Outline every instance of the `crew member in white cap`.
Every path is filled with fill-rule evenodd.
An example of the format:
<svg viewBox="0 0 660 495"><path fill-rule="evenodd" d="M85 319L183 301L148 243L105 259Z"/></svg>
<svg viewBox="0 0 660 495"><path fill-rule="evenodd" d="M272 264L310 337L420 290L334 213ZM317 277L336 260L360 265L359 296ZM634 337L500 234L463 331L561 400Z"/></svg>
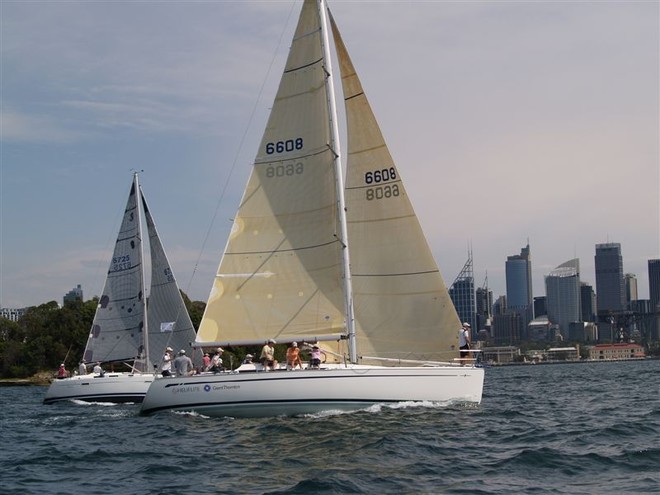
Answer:
<svg viewBox="0 0 660 495"><path fill-rule="evenodd" d="M222 353L225 351L220 347L218 347L215 353L211 359L209 371L216 373L224 371L222 356Z"/></svg>
<svg viewBox="0 0 660 495"><path fill-rule="evenodd" d="M274 348L275 340L269 339L265 344L262 349L260 356L260 361L265 371L268 371L268 368L275 370L278 364L274 357Z"/></svg>
<svg viewBox="0 0 660 495"><path fill-rule="evenodd" d="M173 350L171 347L167 347L164 354L162 358L161 367L161 372L162 376L166 377L167 376L171 376L171 371L173 356Z"/></svg>
<svg viewBox="0 0 660 495"><path fill-rule="evenodd" d="M471 327L468 322L464 322L463 325L459 331L459 338L460 360L461 366L465 365L470 356L470 351L469 353L471 338Z"/></svg>

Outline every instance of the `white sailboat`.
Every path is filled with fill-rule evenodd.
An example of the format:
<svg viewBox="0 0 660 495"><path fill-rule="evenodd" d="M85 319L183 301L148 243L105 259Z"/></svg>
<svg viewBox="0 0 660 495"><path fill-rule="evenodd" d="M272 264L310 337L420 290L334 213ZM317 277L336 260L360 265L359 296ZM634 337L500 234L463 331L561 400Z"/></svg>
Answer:
<svg viewBox="0 0 660 495"><path fill-rule="evenodd" d="M155 225L135 173L101 297L95 315L83 356L90 372L52 381L43 402L47 404L63 400L119 402L141 402L152 382L166 347L171 346L177 350L190 350L195 337L195 332L156 229ZM142 229L143 215L149 238L151 268L151 280L148 301L145 292L145 272ZM94 373L92 367L98 362L105 368L123 363L131 371Z"/></svg>
<svg viewBox="0 0 660 495"><path fill-rule="evenodd" d="M165 410L188 410L211 416L250 417L305 414L329 410L355 410L379 403L414 401L481 403L484 368L458 364L458 331L460 322L404 187L338 31L323 0L305 0L270 117L198 330L196 345L205 347L255 345L274 339L279 345L291 342L319 343L329 358L319 369L263 371L260 365L244 365L231 372L161 380L152 383L140 410L144 414ZM327 24L331 23L340 68L347 121L348 147L345 188L343 182Z"/></svg>

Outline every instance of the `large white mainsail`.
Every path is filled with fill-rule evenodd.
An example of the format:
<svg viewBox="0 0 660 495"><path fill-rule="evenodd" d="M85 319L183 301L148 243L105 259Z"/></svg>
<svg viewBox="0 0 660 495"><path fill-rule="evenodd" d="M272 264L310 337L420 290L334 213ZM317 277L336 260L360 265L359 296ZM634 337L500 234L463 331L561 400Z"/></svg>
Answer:
<svg viewBox="0 0 660 495"><path fill-rule="evenodd" d="M226 342L262 342L269 338L289 340L305 336L346 333L340 234L337 215L337 194L333 162L335 150L331 149L331 133L326 85L326 73L319 14L315 2L305 2L267 126L217 274L197 336L197 343L205 345Z"/></svg>
<svg viewBox="0 0 660 495"><path fill-rule="evenodd" d="M82 360L88 363L126 361L144 357L144 332L145 310L142 250L141 217L138 202L139 193L136 175L130 189L128 200L108 271L104 288L100 298Z"/></svg>
<svg viewBox="0 0 660 495"><path fill-rule="evenodd" d="M391 156L335 22L330 18L340 68L346 113L348 142L346 176L346 200L357 345L361 355L387 358L446 361L457 357L459 319L403 184L400 173Z"/></svg>

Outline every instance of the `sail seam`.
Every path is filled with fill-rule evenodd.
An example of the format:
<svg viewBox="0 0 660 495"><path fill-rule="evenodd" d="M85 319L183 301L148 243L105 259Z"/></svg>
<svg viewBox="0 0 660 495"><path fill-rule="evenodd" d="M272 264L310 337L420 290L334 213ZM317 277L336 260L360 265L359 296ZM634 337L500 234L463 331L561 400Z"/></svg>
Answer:
<svg viewBox="0 0 660 495"><path fill-rule="evenodd" d="M299 160L316 156L331 151L329 148L325 147L316 152L302 155L297 155L290 158L267 161L255 160L254 165L271 165L277 163L284 163L289 162L295 160Z"/></svg>
<svg viewBox="0 0 660 495"><path fill-rule="evenodd" d="M390 277L409 276L429 274L437 273L440 271L437 269L435 270L431 270L415 272L396 273L374 274L368 274L352 273L353 276L360 277Z"/></svg>
<svg viewBox="0 0 660 495"><path fill-rule="evenodd" d="M329 246L339 241L334 240L333 241L325 243L310 246L300 247L289 249L268 250L264 251L250 251L232 252L228 252L224 255L242 255L263 254L282 253L289 252L293 252L312 249Z"/></svg>
<svg viewBox="0 0 660 495"><path fill-rule="evenodd" d="M367 184L369 185L351 186L347 186L346 189L349 190L369 189L374 187L374 184ZM402 183L401 179L397 179L395 180L391 180L387 182L381 183L383 185L389 185L397 183Z"/></svg>
<svg viewBox="0 0 660 495"><path fill-rule="evenodd" d="M285 74L291 73L296 71L310 67L319 63L324 59L320 58L316 60L307 64L290 69L284 71Z"/></svg>
<svg viewBox="0 0 660 495"><path fill-rule="evenodd" d="M345 97L345 101L348 101L354 98L364 95L364 92L360 92L350 96Z"/></svg>

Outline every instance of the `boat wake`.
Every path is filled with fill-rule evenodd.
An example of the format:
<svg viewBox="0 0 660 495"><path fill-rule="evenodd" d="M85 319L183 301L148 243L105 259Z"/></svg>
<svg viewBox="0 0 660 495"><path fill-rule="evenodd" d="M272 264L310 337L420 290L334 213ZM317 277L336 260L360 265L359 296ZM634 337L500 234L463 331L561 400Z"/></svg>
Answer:
<svg viewBox="0 0 660 495"><path fill-rule="evenodd" d="M178 411L174 410L170 412L176 415L201 418L207 419L211 419L211 417L207 415L205 415L195 411Z"/></svg>
<svg viewBox="0 0 660 495"><path fill-rule="evenodd" d="M111 402L95 401L91 402L87 401L84 401L76 399L72 399L69 401L73 404L80 406L97 406L108 407L121 405L118 403ZM122 405L130 405L136 403L122 403Z"/></svg>

